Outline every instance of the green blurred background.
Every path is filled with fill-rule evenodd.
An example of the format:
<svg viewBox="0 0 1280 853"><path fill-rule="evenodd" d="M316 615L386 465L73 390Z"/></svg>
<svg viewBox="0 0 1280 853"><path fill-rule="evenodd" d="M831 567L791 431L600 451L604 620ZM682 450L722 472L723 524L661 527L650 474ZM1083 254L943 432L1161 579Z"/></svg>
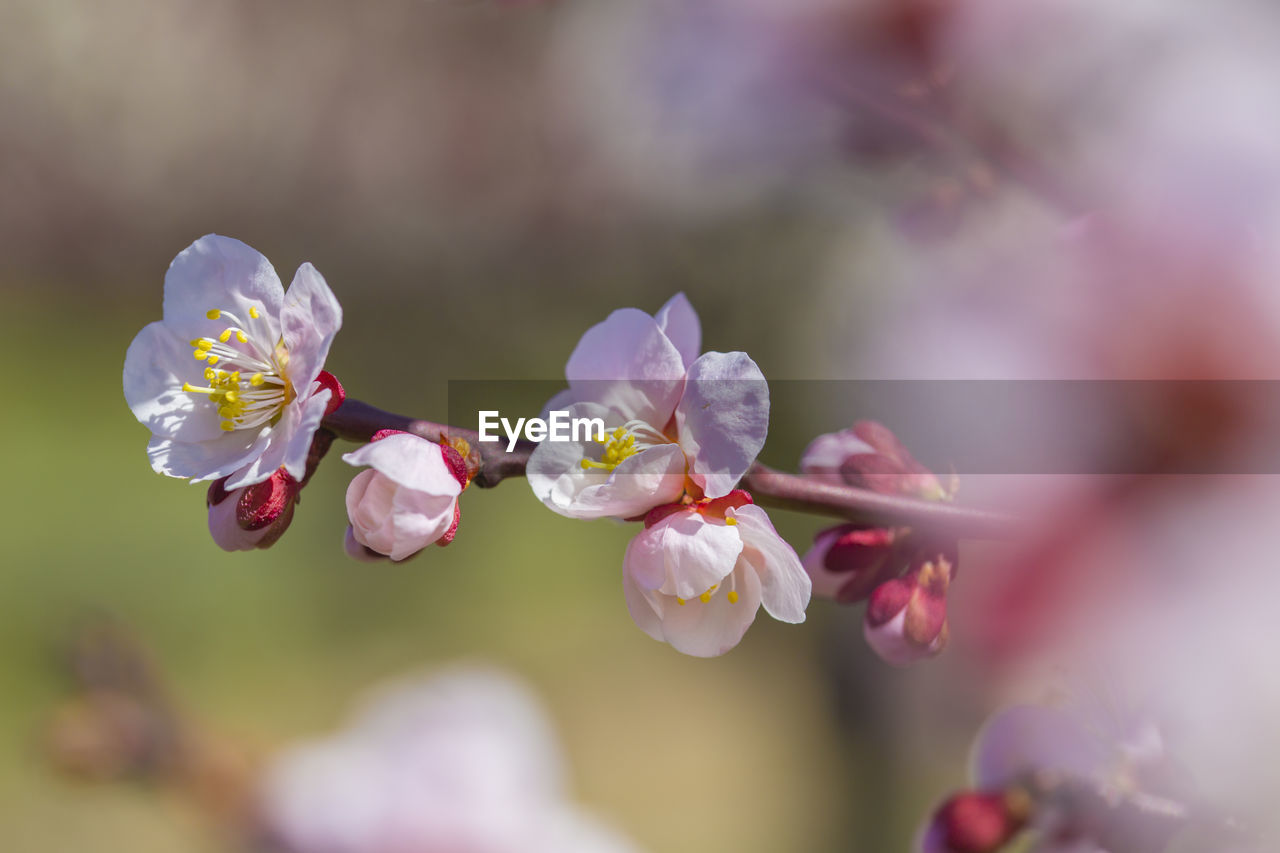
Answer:
<svg viewBox="0 0 1280 853"><path fill-rule="evenodd" d="M627 526L564 520L541 507L519 480L465 494L458 540L402 565L360 565L342 555L343 492L351 474L337 445L310 485L287 537L268 552L224 554L207 537L202 489L152 474L143 454L147 436L123 403L119 371L131 336L159 314L164 269L178 251L208 231L238 237L268 255L286 283L299 263L310 260L325 276L347 312L328 364L353 396L402 413L442 417L448 379L554 379L581 332L619 306L654 309L682 289L702 314L706 349L746 349L770 378L834 378L857 372L838 355L875 320L880 298L874 264L847 264L885 239L883 223L850 200L838 215L780 192L694 213L630 199L565 111L561 57L591 31L573 22L582 5L515 7L415 2L163 3L12 0L0 7L0 276L6 484L0 506L5 542L0 593L0 849L12 851L208 851L229 849L203 818L179 798L139 786L79 784L56 775L39 748L49 714L69 693L58 651L85 617L107 613L152 650L182 708L213 729L267 751L336 728L362 691L384 678L461 660L493 662L526 678L543 697L567 748L576 797L651 851L901 850L930 802L963 779L963 757L982 703L960 687L970 676L959 655L904 674L880 664L861 642L860 613L815 602L806 626L780 626L762 615L739 648L720 660L693 660L647 638L627 617L620 581ZM808 437L836 428L817 399L807 412L775 412L765 462L793 468ZM776 525L801 552L822 521L778 512Z"/></svg>

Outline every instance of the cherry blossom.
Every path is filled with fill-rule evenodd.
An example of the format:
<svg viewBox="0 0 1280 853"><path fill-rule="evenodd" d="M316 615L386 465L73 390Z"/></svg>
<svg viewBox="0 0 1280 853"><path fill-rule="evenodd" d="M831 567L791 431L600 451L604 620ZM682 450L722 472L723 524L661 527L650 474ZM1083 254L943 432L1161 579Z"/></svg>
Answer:
<svg viewBox="0 0 1280 853"><path fill-rule="evenodd" d="M803 623L810 596L810 582L794 550L778 535L764 510L753 505L747 492L736 490L721 498L659 507L649 513L644 528L629 544L624 560L624 587L628 608L638 626L656 640L665 641L684 654L705 657L721 655L736 646L752 623L761 604L778 621Z"/></svg>
<svg viewBox="0 0 1280 853"><path fill-rule="evenodd" d="M570 387L548 402L548 409L566 409L571 418L600 418L606 426L606 436L567 442L543 442L533 451L526 474L537 497L555 512L574 518L638 517L654 507L675 502L687 491L695 498L719 498L729 493L749 468L764 443L768 427L769 398L767 384L757 365L744 352L698 354L701 335L699 319L683 294L676 295L654 317L632 308L618 310L585 333L565 365Z"/></svg>
<svg viewBox="0 0 1280 853"><path fill-rule="evenodd" d="M259 252L232 238L207 234L176 256L165 277L163 319L148 325L135 337L127 352L123 374L124 395L136 418L153 432L147 453L156 472L197 482L225 478L228 491L262 482L282 468L297 481L303 479L311 440L325 413L332 392L319 380L329 347L342 322L342 309L319 273L308 263L299 268L287 293L269 262Z"/></svg>

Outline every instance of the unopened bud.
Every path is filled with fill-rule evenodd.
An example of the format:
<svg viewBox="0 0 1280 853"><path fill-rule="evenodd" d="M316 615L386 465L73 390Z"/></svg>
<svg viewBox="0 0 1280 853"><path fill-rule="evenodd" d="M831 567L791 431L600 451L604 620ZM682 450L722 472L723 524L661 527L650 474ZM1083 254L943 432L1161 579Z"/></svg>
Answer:
<svg viewBox="0 0 1280 853"><path fill-rule="evenodd" d="M1024 827L1031 808L1030 798L1020 788L1008 791L965 791L953 796L937 809L920 845L921 853L996 853L1012 840Z"/></svg>
<svg viewBox="0 0 1280 853"><path fill-rule="evenodd" d="M904 568L906 560L895 553L901 537L897 529L851 524L845 524L820 531L815 537L814 545L802 561L812 580L814 594L835 599L841 603L854 603L865 599L875 587Z"/></svg>
<svg viewBox="0 0 1280 853"><path fill-rule="evenodd" d="M879 585L870 595L864 623L864 634L870 646L886 661L897 666L904 666L936 655L945 647L948 637L946 594L954 569L954 562L944 553L915 564L905 577L892 579Z"/></svg>
<svg viewBox="0 0 1280 853"><path fill-rule="evenodd" d="M247 550L270 547L281 537L291 523L295 506L301 487L282 467L266 480L256 484L227 492L224 479L211 484L207 497L210 533L218 546L228 551Z"/></svg>
<svg viewBox="0 0 1280 853"><path fill-rule="evenodd" d="M936 476L914 458L906 448L888 428L875 421L857 421L850 429L820 436L809 445L802 459L802 471L830 482L837 482L882 493L932 500L944 500L950 498L953 490L944 487Z"/></svg>

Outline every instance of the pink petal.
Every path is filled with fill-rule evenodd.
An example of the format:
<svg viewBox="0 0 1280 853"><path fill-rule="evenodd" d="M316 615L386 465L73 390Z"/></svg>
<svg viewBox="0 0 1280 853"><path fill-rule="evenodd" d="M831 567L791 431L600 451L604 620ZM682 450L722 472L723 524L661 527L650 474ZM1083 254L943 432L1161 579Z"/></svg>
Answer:
<svg viewBox="0 0 1280 853"><path fill-rule="evenodd" d="M288 376L296 391L301 394L313 383L323 366L332 342L342 323L342 308L322 277L310 263L304 263L298 270L284 298L280 316L284 344L289 353Z"/></svg>
<svg viewBox="0 0 1280 853"><path fill-rule="evenodd" d="M654 317L659 327L679 352L686 369L699 357L701 345L701 331L699 318L684 293L680 292L666 302Z"/></svg>
<svg viewBox="0 0 1280 853"><path fill-rule="evenodd" d="M726 518L736 519L744 547L741 559L760 577L761 599L766 612L777 620L794 624L803 622L811 594L811 581L793 548L779 536L762 507L747 505L726 512Z"/></svg>
<svg viewBox="0 0 1280 853"><path fill-rule="evenodd" d="M690 476L710 498L720 497L732 490L754 461L764 444L768 429L769 395L767 383L756 364L743 352L724 353L712 352L700 356L690 368L684 394L676 410L677 426L680 444L691 461Z"/></svg>

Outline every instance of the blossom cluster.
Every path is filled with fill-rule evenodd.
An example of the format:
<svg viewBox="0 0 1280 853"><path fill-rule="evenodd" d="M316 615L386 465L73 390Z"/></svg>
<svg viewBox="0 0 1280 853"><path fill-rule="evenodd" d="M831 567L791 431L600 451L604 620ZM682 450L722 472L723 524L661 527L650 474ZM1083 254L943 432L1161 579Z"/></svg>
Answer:
<svg viewBox="0 0 1280 853"><path fill-rule="evenodd" d="M639 525L623 559L623 586L628 609L641 630L687 654L714 657L737 645L761 608L781 622L803 622L812 584L796 552L778 534L767 515L739 485L765 443L769 419L769 388L757 364L743 352L701 352L701 320L681 293L652 316L632 307L616 311L584 334L565 365L568 384L546 407L603 421L606 435L539 444L527 460L527 479L536 497L557 514L579 519L611 518ZM153 432L148 452L155 471L195 482L212 481L206 501L213 540L226 551L267 548L289 527L299 495L335 437L322 423L345 403L345 390L323 367L343 313L320 273L304 263L287 292L266 258L240 241L208 234L177 255L165 278L163 319L146 327L129 347L124 366L124 394L136 417ZM447 545L456 535L460 520L459 498L479 469L467 440L442 436L438 442L403 430L383 429L342 460L363 469L348 486L345 551L357 559L404 561L432 544Z"/></svg>

